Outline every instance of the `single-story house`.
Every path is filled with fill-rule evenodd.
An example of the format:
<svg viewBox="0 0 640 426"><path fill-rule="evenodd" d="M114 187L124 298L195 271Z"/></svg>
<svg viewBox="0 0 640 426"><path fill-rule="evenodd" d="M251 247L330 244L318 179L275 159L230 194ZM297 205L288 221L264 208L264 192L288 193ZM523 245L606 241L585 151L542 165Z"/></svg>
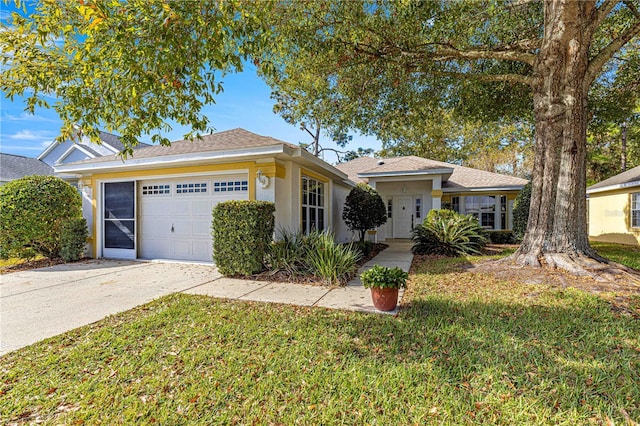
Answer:
<svg viewBox="0 0 640 426"><path fill-rule="evenodd" d="M589 237L594 241L609 242L632 245L640 245L640 166L638 166L600 182L587 188L588 204L588 223Z"/></svg>
<svg viewBox="0 0 640 426"><path fill-rule="evenodd" d="M478 214L486 228L510 229L512 202L525 180L414 157L381 160L365 157L334 167L298 146L240 129L235 129L204 136L197 140L173 142L171 146L148 146L137 149L132 157L124 161L114 154L56 166L56 171L76 176L90 215L86 215L90 229L92 253L94 257L150 258L212 261L211 210L218 202L235 199L273 201L276 206L276 228L290 230L330 229L341 243L354 238L341 218L346 197L357 181L366 181L380 191L388 206L391 225L386 225L383 238L408 238L411 225L419 224L430 208L440 208L445 202L462 212Z"/></svg>
<svg viewBox="0 0 640 426"><path fill-rule="evenodd" d="M94 143L85 135L81 133L77 140L66 140L62 142L57 142L53 141L38 155L37 160L45 163L53 168L54 167L94 158L105 156L109 156L120 153L124 147L118 136L106 132L100 131L99 133L100 143ZM56 175L74 186L78 187L78 181L76 176L63 173L56 173ZM150 146L142 143L137 146L139 147Z"/></svg>
<svg viewBox="0 0 640 426"><path fill-rule="evenodd" d="M383 240L387 238L409 238L413 227L421 223L430 209L448 208L464 214L472 214L476 216L483 227L489 230L511 230L513 226L513 202L528 180L413 156L380 159L363 157L335 166L340 170L347 174L351 181L367 183L378 191L387 207L387 223L378 230L378 239Z"/></svg>
<svg viewBox="0 0 640 426"><path fill-rule="evenodd" d="M0 153L0 186L5 184L13 180L19 179L25 176L34 175L53 175L54 171L52 167L44 162L37 159L12 154Z"/></svg>

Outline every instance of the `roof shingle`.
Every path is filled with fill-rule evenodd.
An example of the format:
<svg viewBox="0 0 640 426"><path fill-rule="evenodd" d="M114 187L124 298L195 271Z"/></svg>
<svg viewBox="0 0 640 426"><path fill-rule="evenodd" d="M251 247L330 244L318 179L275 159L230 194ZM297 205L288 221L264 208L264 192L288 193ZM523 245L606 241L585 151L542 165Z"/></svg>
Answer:
<svg viewBox="0 0 640 426"><path fill-rule="evenodd" d="M451 169L452 173L442 185L443 189L459 190L485 188L522 187L528 182L524 179L500 174L433 160L426 159L415 156L406 156L393 158L377 159L370 157L363 157L344 163L339 164L335 167L348 175L350 179L356 182L364 182L363 178L357 175L379 173L383 174L393 172L399 174L403 173L412 174L422 171L426 172L437 169Z"/></svg>
<svg viewBox="0 0 640 426"><path fill-rule="evenodd" d="M636 182L640 185L640 166L638 166L602 181L587 188L587 192L608 187L629 184L628 186L633 186L633 183Z"/></svg>
<svg viewBox="0 0 640 426"><path fill-rule="evenodd" d="M202 139L187 140L172 142L170 146L165 146L153 145L141 147L135 150L131 158L138 159L205 152L210 152L279 145L285 145L294 148L299 148L298 146L270 137L259 135L240 128L234 129L202 136ZM102 157L80 161L72 164L98 163L110 162L121 158L117 155L108 155Z"/></svg>
<svg viewBox="0 0 640 426"><path fill-rule="evenodd" d="M54 171L52 167L37 159L10 154L0 153L0 180L4 182L21 178L25 176L34 175L53 175Z"/></svg>

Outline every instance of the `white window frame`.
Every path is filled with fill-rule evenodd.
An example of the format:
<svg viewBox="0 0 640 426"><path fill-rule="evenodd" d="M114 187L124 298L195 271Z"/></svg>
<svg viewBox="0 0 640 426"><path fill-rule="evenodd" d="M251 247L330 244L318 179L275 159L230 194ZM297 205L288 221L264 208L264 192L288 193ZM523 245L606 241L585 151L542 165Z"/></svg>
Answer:
<svg viewBox="0 0 640 426"><path fill-rule="evenodd" d="M301 214L300 221L302 232L307 235L313 230L322 231L327 229L327 211L328 205L327 200L328 186L326 182L304 175L301 177L301 196L300 200L301 208ZM318 196L317 190L315 193L308 191L314 184L314 189L322 186L322 197ZM319 211L322 215L322 227L318 226L320 220ZM315 212L315 220L311 220L311 212ZM315 195L315 203L312 202L312 195Z"/></svg>
<svg viewBox="0 0 640 426"><path fill-rule="evenodd" d="M640 228L640 192L630 193L630 226L633 228Z"/></svg>

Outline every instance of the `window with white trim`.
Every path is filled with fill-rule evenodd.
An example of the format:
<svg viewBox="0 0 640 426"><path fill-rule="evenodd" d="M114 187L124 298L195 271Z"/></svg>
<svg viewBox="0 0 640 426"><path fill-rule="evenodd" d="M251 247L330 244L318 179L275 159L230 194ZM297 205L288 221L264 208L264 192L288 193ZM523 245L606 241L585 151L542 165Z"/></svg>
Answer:
<svg viewBox="0 0 640 426"><path fill-rule="evenodd" d="M474 215L478 220L481 226L487 229L495 229L496 196L465 196L464 199L465 213Z"/></svg>
<svg viewBox="0 0 640 426"><path fill-rule="evenodd" d="M636 228L640 228L640 192L636 193L631 193L631 227Z"/></svg>
<svg viewBox="0 0 640 426"><path fill-rule="evenodd" d="M307 234L314 230L321 231L325 230L325 206L326 184L310 177L302 176L301 224L302 231Z"/></svg>
<svg viewBox="0 0 640 426"><path fill-rule="evenodd" d="M460 210L460 197L458 196L453 196L451 199L451 209L456 212L458 213L462 212Z"/></svg>
<svg viewBox="0 0 640 426"><path fill-rule="evenodd" d="M388 219L392 219L393 209L393 204L392 199L388 199L387 204L387 217Z"/></svg>
<svg viewBox="0 0 640 426"><path fill-rule="evenodd" d="M207 193L207 182L200 182L198 183L188 183L176 184L176 194L184 194L203 193Z"/></svg>
<svg viewBox="0 0 640 426"><path fill-rule="evenodd" d="M142 195L171 195L171 186L168 184L154 184L150 185L142 185Z"/></svg>
<svg viewBox="0 0 640 426"><path fill-rule="evenodd" d="M213 189L215 193L224 192L239 192L248 190L248 180L240 180L228 181L213 181Z"/></svg>
<svg viewBox="0 0 640 426"><path fill-rule="evenodd" d="M417 218L421 218L422 214L422 206L421 201L423 200L419 197L418 196L415 200L415 217Z"/></svg>

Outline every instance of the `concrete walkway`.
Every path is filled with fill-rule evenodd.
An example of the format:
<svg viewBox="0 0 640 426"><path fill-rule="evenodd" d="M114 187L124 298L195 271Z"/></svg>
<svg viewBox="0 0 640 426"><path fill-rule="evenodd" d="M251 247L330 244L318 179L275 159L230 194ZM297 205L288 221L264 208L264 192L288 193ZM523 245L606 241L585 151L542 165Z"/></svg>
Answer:
<svg viewBox="0 0 640 426"><path fill-rule="evenodd" d="M412 242L408 240L392 240L386 242L389 247L359 269L358 274L346 287L330 288L320 286L285 283L274 283L261 281L241 280L222 277L207 283L193 287L183 292L189 294L207 295L220 298L288 304L303 306L316 306L337 309L376 313L396 314L397 310L389 312L379 311L373 307L369 289L364 288L359 278L359 273L376 265L392 267L397 266L408 272L413 258L411 251ZM399 296L401 301L403 293L402 289Z"/></svg>
<svg viewBox="0 0 640 426"><path fill-rule="evenodd" d="M357 277L345 287L333 289L321 286L242 280L222 277L211 264L130 261L106 259L97 259L7 274L0 276L0 355L130 309L166 295L178 292L212 296L220 298L310 306L369 312L379 312L373 307L369 290L364 288ZM387 249L360 269L364 270L378 264L388 266L399 266L408 272L413 257L410 251L411 244L407 241L391 241Z"/></svg>

